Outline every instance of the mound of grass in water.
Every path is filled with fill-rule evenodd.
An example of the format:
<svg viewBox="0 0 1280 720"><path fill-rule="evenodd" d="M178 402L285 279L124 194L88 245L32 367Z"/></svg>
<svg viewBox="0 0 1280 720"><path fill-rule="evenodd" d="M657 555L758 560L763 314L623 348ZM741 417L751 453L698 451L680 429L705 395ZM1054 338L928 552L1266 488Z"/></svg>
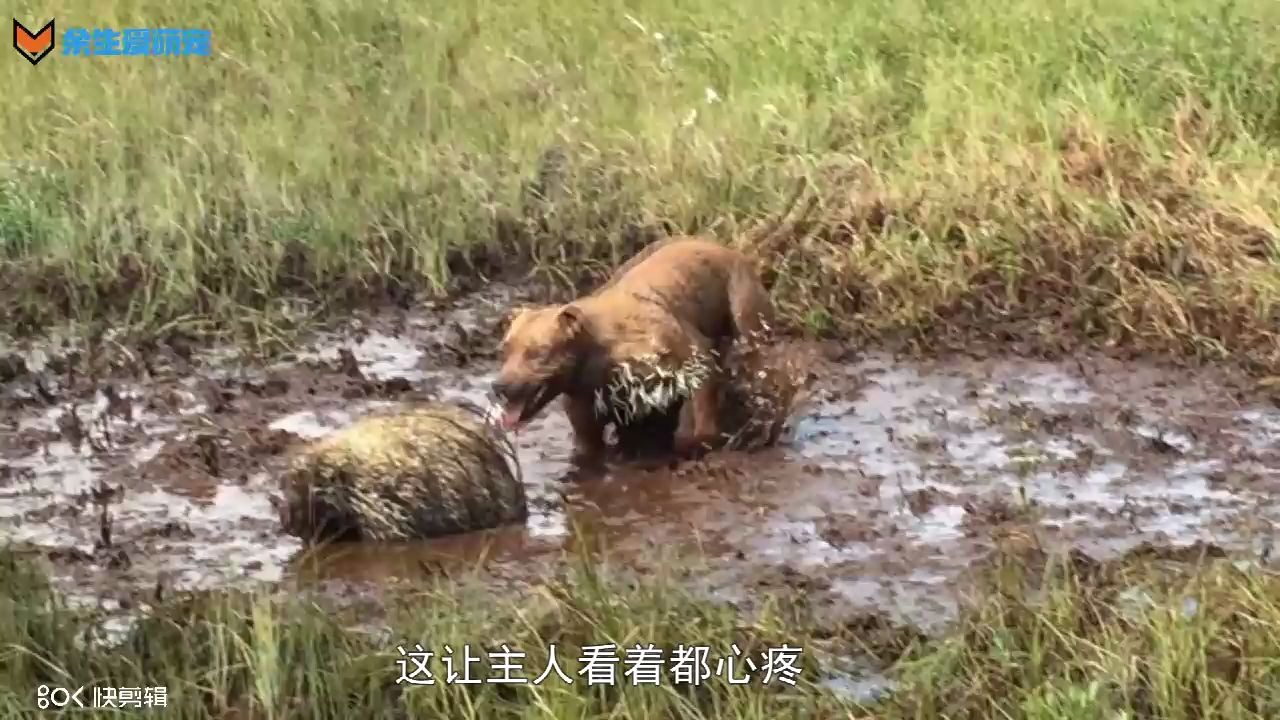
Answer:
<svg viewBox="0 0 1280 720"><path fill-rule="evenodd" d="M50 57L37 68L15 61L4 66L8 84L28 88L0 108L0 147L11 162L0 176L0 277L9 325L22 329L66 317L157 325L170 320L280 320L290 313L276 299L299 292L340 306L355 295L447 286L488 272L532 266L565 279L618 262L653 227L712 232L726 239L784 211L799 179L808 179L807 216L767 242L749 242L770 269L775 296L792 321L815 330L875 337L905 331L922 338L969 330L1056 347L1083 339L1216 357L1236 352L1267 368L1280 368L1277 162L1280 116L1280 5L1270 0L1010 0L695 3L649 0L624 7L520 0L493 8L402 0L192 4L93 0L44 8L64 25L208 27L213 31L213 58L155 59Z"/></svg>
<svg viewBox="0 0 1280 720"><path fill-rule="evenodd" d="M94 615L68 608L33 568L11 552L0 558L0 702L7 718L31 710L36 685L167 686L170 717L756 718L791 717L963 720L995 717L1023 720L1222 718L1260 720L1280 712L1280 578L1256 569L1242 570L1219 558L1206 563L1139 552L1119 561L1101 564L1073 554L1066 563L1032 553L1005 551L995 559L972 604L948 636L925 642L887 626L820 627L803 610L804 599L764 604L753 618L687 594L668 575L630 582L587 561L524 598L499 603L464 584L445 584L392 597L384 611L389 633L351 630L351 620L370 621L370 613L335 614L298 597L222 593L161 601L118 646L85 646ZM797 685L760 680L736 686L714 676L697 687L665 680L658 685L633 684L620 663L615 684L588 684L578 661L587 645L646 646L708 646L714 667L735 642L745 655L785 644L804 648ZM873 706L861 706L818 687L820 652L860 647L885 660L907 653L890 672L899 683L893 695ZM450 646L460 675L464 647L482 660L471 668L473 679L503 674L486 652L503 646L525 653L513 675L534 678L546 669L551 644L571 685L552 675L539 684L446 683L441 650ZM411 677L425 678L395 645L413 652L415 643L437 654L427 660L436 685L397 684L400 660Z"/></svg>

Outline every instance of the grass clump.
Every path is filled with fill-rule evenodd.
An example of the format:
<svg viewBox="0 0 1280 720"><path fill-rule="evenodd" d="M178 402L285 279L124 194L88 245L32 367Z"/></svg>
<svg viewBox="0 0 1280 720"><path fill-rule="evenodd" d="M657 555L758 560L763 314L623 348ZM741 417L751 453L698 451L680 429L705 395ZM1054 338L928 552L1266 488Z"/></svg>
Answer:
<svg viewBox="0 0 1280 720"><path fill-rule="evenodd" d="M577 558L568 573L507 602L459 579L388 596L376 614L386 627L370 630L370 609L335 614L298 595L218 593L161 600L145 610L143 618L116 646L85 644L96 626L93 613L70 608L37 570L11 551L0 559L0 711L13 718L31 710L36 685L167 686L169 717L749 718L804 717L897 720L1002 718L1032 720L1225 718L1247 720L1275 717L1280 708L1280 581L1273 573L1186 551L1168 554L1147 547L1105 564L1077 554L1053 557L1005 548L997 554L955 627L943 637L925 639L882 622L851 622L838 627L816 624L802 597L764 602L750 615L687 593L672 574L635 581L596 560ZM712 676L699 685L677 684L665 673L658 685L634 684L625 661L615 663L616 682L588 684L581 659L588 646L648 647L664 648L664 674L678 645L709 647ZM859 651L885 662L897 689L872 705L837 695L819 683L832 656ZM786 645L803 648L793 686L754 672L750 684L730 684L716 665L736 644L744 657ZM502 676L499 651L525 652L512 675L533 680L544 672L553 643L559 667L575 681L567 684L553 673L539 684L446 683L450 670L464 675L464 652L480 660L469 668L472 679ZM395 682L402 675L425 680L409 655L421 643L433 686Z"/></svg>
<svg viewBox="0 0 1280 720"><path fill-rule="evenodd" d="M335 612L298 594L219 592L161 599L116 645L86 644L101 637L93 612L71 608L26 559L10 551L0 562L0 716L16 718L33 709L37 685L127 687L167 687L167 717L311 718L392 717L521 718L669 717L702 718L810 717L836 712L847 704L816 687L817 670L802 628L791 626L782 613L769 608L747 621L727 607L700 600L677 587L670 577L652 577L639 584L591 564L580 564L565 575L504 602L462 581L390 593L382 607ZM708 647L708 671L717 672L717 658L732 656L733 645L759 665L749 684L727 683L727 670L694 684L675 680L669 660L680 645ZM762 652L785 645L800 648L789 684L774 674L766 684ZM640 670L634 683L627 649L638 646L664 650L658 684L649 684ZM613 645L614 680L588 680L581 659L592 645ZM501 651L521 652L509 676L528 680L525 684L447 682L450 671L477 680L503 676ZM572 682L565 682L553 671L539 684L554 643L557 665ZM419 671L412 653L425 650L428 675ZM740 659L733 674L740 679L747 668Z"/></svg>
<svg viewBox="0 0 1280 720"><path fill-rule="evenodd" d="M1077 552L1051 558L1038 551L1005 551L995 557L977 600L954 633L899 668L905 680L881 717L971 719L999 717L1044 720L1104 718L1161 719L1212 718L1261 720L1280 714L1280 575L1230 561L1212 546L1193 546L1172 551L1145 545L1117 560L1099 563Z"/></svg>
<svg viewBox="0 0 1280 720"><path fill-rule="evenodd" d="M533 267L567 281L616 263L657 228L735 238L786 209L798 181L807 182L806 214L768 241L746 242L771 269L773 292L793 323L810 330L869 338L905 333L922 339L961 332L1027 339L1049 348L1084 340L1215 358L1238 352L1262 367L1280 367L1277 166L1280 131L1280 6L1268 0L873 1L715 4L651 0L625 5L571 5L521 0L494 9L403 0L190 4L93 0L40 8L66 25L207 27L214 33L212 59L49 58L37 68L16 61L5 67L11 85L29 88L0 109L2 155L13 159L0 184L0 270L12 329L25 331L68 318L162 328L173 322L281 322L293 313L279 298L300 294L339 306L355 297L455 288L501 271Z"/></svg>

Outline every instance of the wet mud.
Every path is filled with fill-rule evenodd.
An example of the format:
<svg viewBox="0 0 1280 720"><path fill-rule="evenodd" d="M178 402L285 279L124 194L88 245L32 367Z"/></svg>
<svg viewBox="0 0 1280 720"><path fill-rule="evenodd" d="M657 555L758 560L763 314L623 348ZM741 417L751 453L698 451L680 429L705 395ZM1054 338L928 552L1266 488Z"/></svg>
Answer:
<svg viewBox="0 0 1280 720"><path fill-rule="evenodd" d="M280 530L277 480L291 449L367 415L438 398L486 404L496 342L512 293L505 289L418 313L362 318L343 330L319 334L295 356L262 367L240 361L232 350L201 355L163 350L135 351L112 377L90 381L59 365L52 353L10 353L0 425L0 538L38 549L53 561L63 588L103 596L295 579L356 594L479 566L495 582L525 582L563 566L562 550L582 536L640 574L656 569L673 549L698 550L705 559L687 581L730 601L746 601L763 589L795 587L839 616L875 612L927 629L951 619L963 574L1002 539L1021 534L1104 558L1141 545L1209 542L1225 548L1258 551L1280 523L1280 408L1244 394L1227 374L1084 356L1054 363L997 355L908 360L879 353L827 353L809 397L778 447L747 453L724 452L673 467L614 466L593 476L572 467L570 427L555 408L517 436L531 518L523 525L411 544L340 544L310 552Z"/></svg>

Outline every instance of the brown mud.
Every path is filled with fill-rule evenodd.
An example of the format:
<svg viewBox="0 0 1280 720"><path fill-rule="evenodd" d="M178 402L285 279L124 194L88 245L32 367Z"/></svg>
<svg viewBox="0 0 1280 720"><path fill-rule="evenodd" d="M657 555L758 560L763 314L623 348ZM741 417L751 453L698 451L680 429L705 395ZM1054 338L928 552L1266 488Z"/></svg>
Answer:
<svg viewBox="0 0 1280 720"><path fill-rule="evenodd" d="M554 408L517 437L531 512L526 525L403 545L336 545L304 557L299 542L279 531L276 479L292 447L371 413L434 397L486 403L499 324L511 300L510 290L495 290L447 307L353 321L350 329L320 334L297 356L262 367L238 362L234 352L192 354L165 348L120 352L131 361L107 381L77 376L52 352L8 353L0 436L0 538L35 548L52 559L63 588L125 607L158 589L194 589L293 578L361 596L399 581L413 581L480 564L495 583L533 580L558 568L573 525L641 574L657 566L671 548L700 549L706 566L689 580L720 597L739 602L766 588L802 588L811 600L846 618L872 612L928 629L953 617L958 580L1002 538L1034 534L1048 545L1071 546L1103 558L1147 542L1178 545L1200 541L1249 552L1267 544L1280 517L1280 409L1246 394L1228 373L1086 356L1053 363L1000 355L907 360L876 352L824 362L806 408L795 418L782 446L751 453L721 453L673 468L613 467L601 476L582 476L569 462L571 443L567 422Z"/></svg>

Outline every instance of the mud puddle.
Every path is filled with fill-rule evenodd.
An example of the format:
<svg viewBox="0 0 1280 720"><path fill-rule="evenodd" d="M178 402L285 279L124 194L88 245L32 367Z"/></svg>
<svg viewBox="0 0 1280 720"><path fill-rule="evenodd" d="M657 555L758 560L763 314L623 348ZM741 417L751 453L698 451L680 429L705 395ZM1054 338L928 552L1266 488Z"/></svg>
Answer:
<svg viewBox="0 0 1280 720"><path fill-rule="evenodd" d="M1257 549L1280 523L1280 409L1237 402L1229 385L1208 375L1091 357L1057 364L1009 358L904 361L871 353L852 363L824 368L814 396L782 446L751 454L721 454L671 470L615 467L602 477L574 476L568 422L552 411L517 437L532 513L525 526L406 545L343 545L305 556L297 540L281 534L273 501L276 475L295 444L335 431L358 417L437 396L485 403L500 320L511 298L499 294L416 316L369 319L348 332L318 336L306 352L269 367L245 368L226 352L139 379L115 379L110 389L67 380L55 395L33 372L7 382L8 405L0 438L0 538L43 548L55 562L63 587L89 594L144 592L158 586L188 589L295 577L357 593L481 564L494 582L523 582L555 570L576 526L641 574L658 567L672 548L699 549L706 565L689 580L726 599L745 601L764 588L797 587L838 615L877 611L927 629L951 617L957 580L1003 536L1029 533L1103 557L1146 541L1182 544L1202 540L1233 549Z"/></svg>

